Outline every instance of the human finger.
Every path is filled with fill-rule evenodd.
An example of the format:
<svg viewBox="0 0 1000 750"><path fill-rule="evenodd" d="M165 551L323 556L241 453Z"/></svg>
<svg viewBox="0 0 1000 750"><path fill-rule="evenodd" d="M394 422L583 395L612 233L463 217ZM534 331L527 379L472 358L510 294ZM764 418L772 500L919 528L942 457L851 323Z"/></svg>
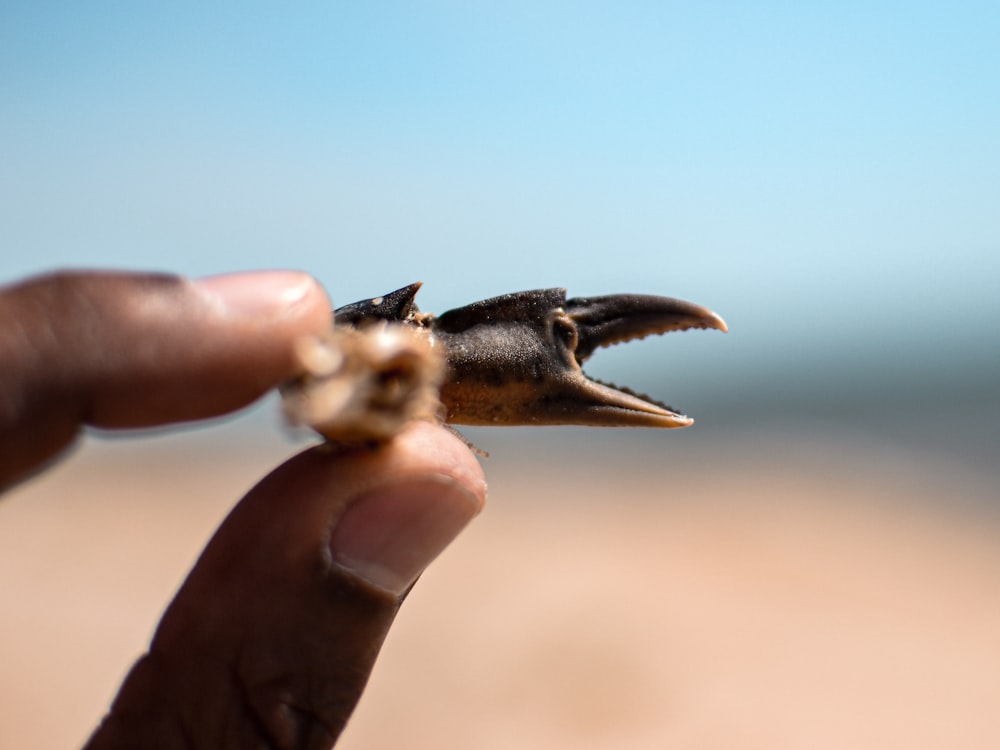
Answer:
<svg viewBox="0 0 1000 750"><path fill-rule="evenodd" d="M330 326L331 303L317 282L302 272L276 271L224 275L195 280L170 275L96 272L65 272L43 276L0 290L0 378L4 392L0 399L0 487L58 452L70 442L83 424L110 428L150 426L215 416L244 406L296 372L292 341L302 335L320 333Z"/></svg>
<svg viewBox="0 0 1000 750"><path fill-rule="evenodd" d="M322 446L298 455L267 477L239 504L213 538L161 622L147 655L134 667L107 717L88 747L92 750L125 747L229 747L328 748L336 740L364 687L376 655L405 593L422 570L481 509L486 493L481 468L463 442L441 427L418 421L383 448L332 451Z"/></svg>

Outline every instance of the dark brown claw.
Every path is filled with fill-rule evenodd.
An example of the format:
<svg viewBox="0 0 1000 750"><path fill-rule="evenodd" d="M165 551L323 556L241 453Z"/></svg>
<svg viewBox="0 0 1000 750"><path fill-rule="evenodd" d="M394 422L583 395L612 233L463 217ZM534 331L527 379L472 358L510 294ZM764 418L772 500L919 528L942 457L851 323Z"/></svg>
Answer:
<svg viewBox="0 0 1000 750"><path fill-rule="evenodd" d="M362 327L369 321L392 320L416 326L431 334L433 345L443 347L448 365L440 393L449 423L472 425L566 425L682 427L692 424L691 419L650 398L592 380L582 372L581 365L597 348L650 335L693 328L728 330L723 320L712 311L685 301L658 296L625 294L566 300L565 289L545 289L509 294L478 302L435 316L419 313L413 301L419 282L383 296L339 308L335 313L336 324Z"/></svg>

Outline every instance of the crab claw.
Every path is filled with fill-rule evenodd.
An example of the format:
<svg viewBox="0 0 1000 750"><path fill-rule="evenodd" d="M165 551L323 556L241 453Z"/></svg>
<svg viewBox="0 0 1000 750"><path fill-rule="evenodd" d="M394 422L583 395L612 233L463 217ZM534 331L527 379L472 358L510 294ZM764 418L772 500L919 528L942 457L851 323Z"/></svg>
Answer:
<svg viewBox="0 0 1000 750"><path fill-rule="evenodd" d="M675 428L688 426L694 421L664 404L631 391L587 378L580 366L597 348L658 333L696 328L727 330L725 322L712 311L688 302L664 297L641 295L616 295L566 300L564 289L547 289L505 295L446 312L431 323L435 337L445 345L449 370L441 394L449 423L478 425L557 424Z"/></svg>

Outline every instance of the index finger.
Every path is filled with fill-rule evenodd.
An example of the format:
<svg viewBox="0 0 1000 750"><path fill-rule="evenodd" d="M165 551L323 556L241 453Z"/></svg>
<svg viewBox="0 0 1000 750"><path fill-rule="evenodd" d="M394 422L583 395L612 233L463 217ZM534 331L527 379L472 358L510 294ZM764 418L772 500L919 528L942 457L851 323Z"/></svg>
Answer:
<svg viewBox="0 0 1000 750"><path fill-rule="evenodd" d="M217 416L244 406L296 373L292 342L301 335L321 332L331 325L331 304L319 284L306 274L289 270L225 275L195 281L174 275L94 272L66 272L36 278L0 291L0 461L0 487L55 454L70 442L83 424L112 428L150 426Z"/></svg>

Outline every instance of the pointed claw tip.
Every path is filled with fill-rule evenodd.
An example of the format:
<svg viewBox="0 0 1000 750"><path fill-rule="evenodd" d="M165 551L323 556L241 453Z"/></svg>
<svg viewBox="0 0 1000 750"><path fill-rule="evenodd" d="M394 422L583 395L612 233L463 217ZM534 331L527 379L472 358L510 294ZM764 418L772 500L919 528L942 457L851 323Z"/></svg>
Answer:
<svg viewBox="0 0 1000 750"><path fill-rule="evenodd" d="M670 428L685 428L690 426L694 423L693 419L685 415L677 414L672 420L672 424L669 425Z"/></svg>

